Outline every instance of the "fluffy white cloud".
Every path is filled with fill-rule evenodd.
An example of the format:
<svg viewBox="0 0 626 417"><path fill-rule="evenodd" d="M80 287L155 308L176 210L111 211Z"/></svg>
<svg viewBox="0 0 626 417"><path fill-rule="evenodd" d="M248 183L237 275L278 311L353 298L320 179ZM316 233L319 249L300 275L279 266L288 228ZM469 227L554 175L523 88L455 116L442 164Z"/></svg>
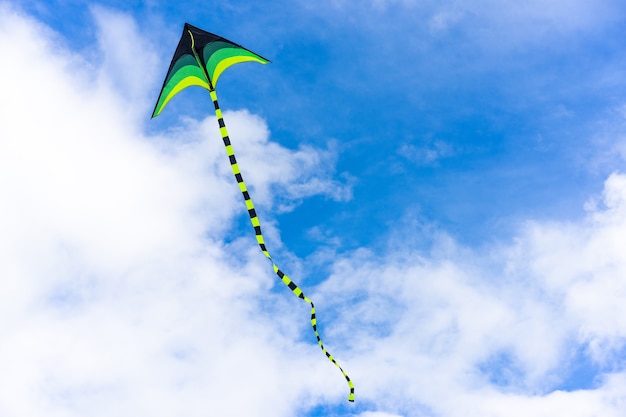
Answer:
<svg viewBox="0 0 626 417"><path fill-rule="evenodd" d="M319 361L324 359L316 345L298 343L299 331L308 324L308 308L286 291L275 297L269 290L276 281L251 235L225 243L221 238L232 231L232 218L245 212L213 119L185 121L182 126L159 137L148 137L141 133L149 84L155 81L149 66L155 61L147 46L129 51L126 38L139 36L131 19L109 12L96 10L103 61L95 64L59 47L56 36L40 24L3 5L0 14L0 49L3 55L0 77L4 81L0 112L0 326L4 330L0 350L0 414L29 416L112 415L124 416L219 415L291 415L307 391L321 391L326 381L337 377L331 366L318 370ZM329 174L333 169L319 169L322 163L332 164L332 150L303 149L291 151L269 141L267 128L261 119L244 111L224 113L235 125L232 134L248 140L240 155L258 190L285 190L291 199L320 193L335 196ZM260 193L261 202L270 200L268 191ZM283 307L301 313L284 316Z"/></svg>
<svg viewBox="0 0 626 417"><path fill-rule="evenodd" d="M320 299L338 309L347 322L332 331L353 335L351 371L363 398L376 403L380 410L403 413L408 416L436 415L441 416L565 416L622 415L626 398L626 376L623 353L626 342L626 252L626 175L615 173L606 180L602 204L579 222L528 222L512 245L481 251L458 247L443 233L431 253L426 254L397 242L389 252L381 254L360 250L336 263L331 278L320 286ZM589 361L597 372L595 388L560 391L556 389L569 379L576 361ZM590 386L589 381L575 381L581 385ZM574 358L577 351L582 352L582 358Z"/></svg>

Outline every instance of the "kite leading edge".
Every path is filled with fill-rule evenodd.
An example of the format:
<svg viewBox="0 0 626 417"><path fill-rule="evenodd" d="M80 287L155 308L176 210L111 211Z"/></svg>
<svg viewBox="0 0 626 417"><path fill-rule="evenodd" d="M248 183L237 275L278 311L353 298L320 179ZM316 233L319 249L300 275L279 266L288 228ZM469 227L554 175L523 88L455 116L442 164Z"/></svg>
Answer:
<svg viewBox="0 0 626 417"><path fill-rule="evenodd" d="M215 112L226 151L229 158L232 170L244 199L252 225L255 231L257 242L262 252L271 263L275 273L292 292L296 296L311 305L311 324L319 345L325 355L342 373L350 387L349 401L354 402L354 386L350 378L331 354L325 349L318 331L314 304L290 278L279 269L272 259L265 245L260 223L251 198L241 174L217 99L215 87L219 77L226 68L238 63L252 61L264 64L270 61L239 45L228 40L185 23L182 35L172 60L152 115L153 118L159 115L167 104L177 93L190 86L199 86L208 90L214 104Z"/></svg>

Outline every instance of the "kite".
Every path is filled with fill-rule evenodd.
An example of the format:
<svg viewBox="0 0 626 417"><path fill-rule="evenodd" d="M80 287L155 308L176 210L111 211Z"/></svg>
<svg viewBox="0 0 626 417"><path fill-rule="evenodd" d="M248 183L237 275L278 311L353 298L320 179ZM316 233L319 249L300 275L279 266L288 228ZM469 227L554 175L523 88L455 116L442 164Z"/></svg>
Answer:
<svg viewBox="0 0 626 417"><path fill-rule="evenodd" d="M198 86L207 89L213 102L216 116L226 151L232 170L245 202L249 217L255 232L257 242L262 252L272 265L274 272L291 291L294 295L311 305L311 325L319 345L326 356L341 372L345 378L350 388L349 401L354 402L354 385L349 377L336 360L327 350L324 346L317 328L317 322L314 304L292 280L275 264L266 247L259 220L236 159L217 98L215 87L219 78L224 70L235 64L246 62L257 62L265 65L269 60L237 44L217 35L202 30L189 24L185 23L182 35L173 57L152 115L152 119L159 115L167 104L178 93L189 86Z"/></svg>

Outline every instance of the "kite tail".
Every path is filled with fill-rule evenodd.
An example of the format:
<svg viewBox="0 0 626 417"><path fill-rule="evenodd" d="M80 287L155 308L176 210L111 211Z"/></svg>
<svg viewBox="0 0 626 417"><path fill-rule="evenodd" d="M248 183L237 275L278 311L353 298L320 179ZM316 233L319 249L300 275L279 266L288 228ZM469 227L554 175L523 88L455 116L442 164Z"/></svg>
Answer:
<svg viewBox="0 0 626 417"><path fill-rule="evenodd" d="M290 290L298 297L311 305L311 324L318 343L323 352L332 363L339 368L346 380L350 388L349 401L354 403L354 386L351 380L347 374L341 367L334 357L328 352L324 346L317 328L317 322L314 304L290 278L279 269L272 259L265 245L260 223L252 201L238 166L218 102L215 90L210 90L210 94L214 104L216 115L227 154L229 158L232 170L244 198L250 219L255 231L257 241L260 248L263 253L271 262L275 273Z"/></svg>

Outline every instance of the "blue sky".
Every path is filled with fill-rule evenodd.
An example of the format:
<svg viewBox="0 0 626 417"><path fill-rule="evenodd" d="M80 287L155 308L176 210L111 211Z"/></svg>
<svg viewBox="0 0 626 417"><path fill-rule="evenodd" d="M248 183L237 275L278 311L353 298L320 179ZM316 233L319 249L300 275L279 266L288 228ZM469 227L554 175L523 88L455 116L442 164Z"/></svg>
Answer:
<svg viewBox="0 0 626 417"><path fill-rule="evenodd" d="M412 0L227 2L33 0L28 2L0 1L0 47L6 94L0 109L0 256L5 283L0 300L0 324L8 329L0 347L0 370L9 377L0 382L0 415L238 415L395 417L400 416L619 416L626 404L626 251L626 135L625 6L617 1L529 1L417 2ZM184 21L238 42L272 61L271 65L239 64L222 75L217 91L237 156L256 205L273 258L315 301L324 342L355 380L357 403L347 404L345 381L320 353L308 325L307 310L277 280L257 247L221 143L207 92L186 89L153 121L150 116Z"/></svg>

